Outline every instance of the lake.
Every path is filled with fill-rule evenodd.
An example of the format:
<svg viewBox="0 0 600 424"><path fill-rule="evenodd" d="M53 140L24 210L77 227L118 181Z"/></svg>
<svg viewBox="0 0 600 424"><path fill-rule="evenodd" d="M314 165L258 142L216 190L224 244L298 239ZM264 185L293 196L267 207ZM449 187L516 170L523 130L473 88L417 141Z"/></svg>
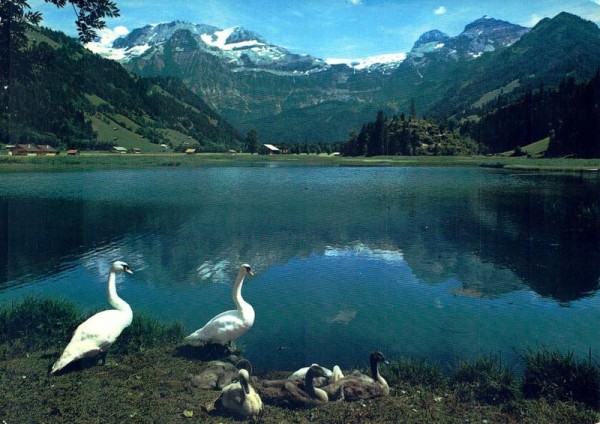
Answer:
<svg viewBox="0 0 600 424"><path fill-rule="evenodd" d="M234 308L230 291L240 262L250 263L257 275L247 278L242 295L257 311L253 329L239 340L247 356L257 368L292 369L314 363L347 367L366 363L369 351L379 348L390 359L405 356L430 359L443 365L495 353L514 366L519 365L519 354L530 348L550 347L583 355L600 353L600 298L598 291L600 272L600 180L597 176L529 174L479 168L321 167L283 166L273 163L263 166L78 172L2 174L0 185L0 304L32 294L71 299L85 311L107 307L105 287L109 265L118 258L128 262L135 275L118 278L118 292L138 312L167 321L181 321L190 333L221 311Z"/></svg>

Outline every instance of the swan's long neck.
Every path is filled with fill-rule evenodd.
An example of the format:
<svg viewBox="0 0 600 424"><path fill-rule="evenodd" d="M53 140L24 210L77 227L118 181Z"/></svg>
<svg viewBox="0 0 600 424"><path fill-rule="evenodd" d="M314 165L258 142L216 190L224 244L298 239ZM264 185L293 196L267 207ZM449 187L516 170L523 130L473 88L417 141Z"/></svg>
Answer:
<svg viewBox="0 0 600 424"><path fill-rule="evenodd" d="M128 303L118 296L116 289L116 275L115 271L111 270L109 274L108 283L108 302L116 309L120 311L125 312L132 315L132 310Z"/></svg>
<svg viewBox="0 0 600 424"><path fill-rule="evenodd" d="M380 376L378 369L378 364L376 360L371 360L370 364L371 372L371 377L374 379L372 380L378 381Z"/></svg>
<svg viewBox="0 0 600 424"><path fill-rule="evenodd" d="M380 375L378 367L378 361L376 360L372 360L370 366L371 364L371 376L373 380L379 382L383 384L387 384L381 375Z"/></svg>
<svg viewBox="0 0 600 424"><path fill-rule="evenodd" d="M242 296L242 288L245 276L245 271L241 270L238 274L234 286L232 293L232 298L236 305L238 310L243 314L247 308L250 304L245 301Z"/></svg>
<svg viewBox="0 0 600 424"><path fill-rule="evenodd" d="M328 397L327 393L323 390L319 388L315 388L313 378L314 380L314 375L312 371L308 370L305 378L305 382L306 392L313 398L322 400L326 402L328 401Z"/></svg>
<svg viewBox="0 0 600 424"><path fill-rule="evenodd" d="M250 394L250 386L248 381L246 377L243 373L240 372L239 375L239 381L244 393L244 397L248 397L246 396Z"/></svg>
<svg viewBox="0 0 600 424"><path fill-rule="evenodd" d="M371 377L372 377L374 381L379 383L383 386L387 388L389 386L388 385L387 381L383 378L379 372L378 365L378 361L376 360L371 360Z"/></svg>

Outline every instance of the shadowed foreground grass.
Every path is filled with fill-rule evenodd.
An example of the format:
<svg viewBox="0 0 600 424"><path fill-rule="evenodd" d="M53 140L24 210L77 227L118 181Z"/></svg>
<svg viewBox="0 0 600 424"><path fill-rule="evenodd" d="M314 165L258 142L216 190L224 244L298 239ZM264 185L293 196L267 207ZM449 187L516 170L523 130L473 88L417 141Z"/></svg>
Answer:
<svg viewBox="0 0 600 424"><path fill-rule="evenodd" d="M110 350L105 367L89 361L62 375L47 375L48 366L58 358L65 343L64 325L74 327L82 317L69 302L38 298L27 298L0 309L0 419L8 423L34 422L97 423L115 422L148 423L192 422L223 423L237 421L221 414L205 412L202 407L215 399L220 392L197 389L190 379L206 365L198 348L182 348L183 329L179 324L165 325L147 317L136 317L128 333L124 333ZM522 379L503 367L498 358L492 356L458 364L445 374L436 366L424 360L400 358L380 370L391 386L391 396L373 401L332 403L310 410L290 410L267 405L259 423L298 423L311 422L334 423L425 423L505 422L512 423L596 423L600 418L597 408L599 369L591 360L579 362L571 355L548 351L524 353L526 370ZM288 374L282 371L256 370L257 378L279 378ZM588 390L583 398L574 388L584 385ZM571 383L561 388L567 376Z"/></svg>

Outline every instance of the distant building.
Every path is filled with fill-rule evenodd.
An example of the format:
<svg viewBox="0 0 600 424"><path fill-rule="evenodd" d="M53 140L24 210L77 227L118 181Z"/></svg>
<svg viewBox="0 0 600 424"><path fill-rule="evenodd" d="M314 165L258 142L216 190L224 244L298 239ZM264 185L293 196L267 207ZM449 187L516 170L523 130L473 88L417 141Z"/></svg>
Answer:
<svg viewBox="0 0 600 424"><path fill-rule="evenodd" d="M66 154L70 156L75 156L80 154L79 150L75 149L71 149L67 150Z"/></svg>
<svg viewBox="0 0 600 424"><path fill-rule="evenodd" d="M53 147L49 145L35 145L38 150L37 155L58 155L58 150Z"/></svg>
<svg viewBox="0 0 600 424"><path fill-rule="evenodd" d="M31 144L18 144L10 150L12 156L33 156L37 155L39 150L38 149L35 145Z"/></svg>
<svg viewBox="0 0 600 424"><path fill-rule="evenodd" d="M192 148L188 148L185 150L185 154L192 155L196 153L196 149Z"/></svg>
<svg viewBox="0 0 600 424"><path fill-rule="evenodd" d="M262 152L266 154L272 155L273 154L277 154L281 153L280 149L275 146L271 144L263 144L263 147Z"/></svg>
<svg viewBox="0 0 600 424"><path fill-rule="evenodd" d="M116 153L123 154L127 153L127 149L123 147L118 146L114 146L111 151L112 153Z"/></svg>
<svg viewBox="0 0 600 424"><path fill-rule="evenodd" d="M128 151L128 153L139 154L141 153L141 149L139 148L130 148Z"/></svg>

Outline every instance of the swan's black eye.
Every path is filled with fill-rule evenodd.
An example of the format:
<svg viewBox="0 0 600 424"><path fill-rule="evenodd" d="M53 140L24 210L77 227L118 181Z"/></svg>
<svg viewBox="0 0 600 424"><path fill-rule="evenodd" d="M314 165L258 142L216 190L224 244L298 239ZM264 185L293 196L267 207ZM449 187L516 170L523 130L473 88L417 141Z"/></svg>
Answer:
<svg viewBox="0 0 600 424"><path fill-rule="evenodd" d="M124 265L123 268L124 271L128 271L130 269L128 265Z"/></svg>
<svg viewBox="0 0 600 424"><path fill-rule="evenodd" d="M250 273L251 271L251 267L245 267L247 272Z"/></svg>

